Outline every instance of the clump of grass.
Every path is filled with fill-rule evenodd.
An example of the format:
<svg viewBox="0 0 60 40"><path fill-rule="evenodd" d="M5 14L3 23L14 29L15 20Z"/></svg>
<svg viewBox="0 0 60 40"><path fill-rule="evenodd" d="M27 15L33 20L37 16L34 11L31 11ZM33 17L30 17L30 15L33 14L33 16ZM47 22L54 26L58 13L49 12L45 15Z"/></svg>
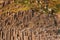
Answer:
<svg viewBox="0 0 60 40"><path fill-rule="evenodd" d="M60 29L57 30L57 35L60 34Z"/></svg>

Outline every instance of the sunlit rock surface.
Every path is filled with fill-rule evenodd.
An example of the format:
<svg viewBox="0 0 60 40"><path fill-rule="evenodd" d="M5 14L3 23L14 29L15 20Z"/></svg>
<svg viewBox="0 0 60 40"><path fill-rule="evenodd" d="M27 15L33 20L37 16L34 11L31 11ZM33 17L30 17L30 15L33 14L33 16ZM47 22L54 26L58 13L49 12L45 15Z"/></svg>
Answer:
<svg viewBox="0 0 60 40"><path fill-rule="evenodd" d="M32 13L34 12L31 10L27 10L29 11L20 11L17 13L10 12L12 13L9 12L4 14L0 14L0 40L60 40L60 35L59 37L60 33L59 35L60 31L59 33L60 27L60 21L58 16L56 15L54 16L56 20L57 24L57 26L54 22L54 21L53 17L49 16L47 15L49 14L47 14L36 12Z"/></svg>
<svg viewBox="0 0 60 40"><path fill-rule="evenodd" d="M26 6L21 6L21 4L16 4L15 5L14 0L0 0L0 40L60 40L60 14L56 14L52 15L48 13L50 12L47 13L49 14L45 13L45 11L41 9L43 8L39 9L39 11L34 9L30 9L29 6L25 7ZM42 4L43 3L44 4L44 2L40 2L43 1L41 0L42 1L36 1L36 4L37 3L39 2ZM51 9L48 10L51 11ZM32 4L32 1L32 0L31 1ZM33 3L34 5L35 3ZM38 4L35 5L36 6ZM34 2L35 2L35 1L33 1ZM43 5L43 6L44 6L45 5ZM34 7L33 6L33 8L34 8ZM45 8L46 10L46 7ZM37 9L37 8L36 7L36 9ZM27 9L29 10L26 10Z"/></svg>

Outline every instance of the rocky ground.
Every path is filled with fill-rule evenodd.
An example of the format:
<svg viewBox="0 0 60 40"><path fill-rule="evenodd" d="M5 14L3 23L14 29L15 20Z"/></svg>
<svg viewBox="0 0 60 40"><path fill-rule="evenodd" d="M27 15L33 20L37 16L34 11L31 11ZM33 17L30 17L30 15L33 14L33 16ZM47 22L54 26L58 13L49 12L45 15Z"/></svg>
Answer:
<svg viewBox="0 0 60 40"><path fill-rule="evenodd" d="M41 12L35 12L36 11L28 10L28 11L19 11L18 13L14 13L14 12L8 12L4 14L0 14L0 40L60 40L60 18L59 15L56 14L56 15L55 14L53 19L53 16L47 14L45 14ZM54 20L56 20L54 21ZM54 18L55 18L55 19ZM56 21L56 22L55 22Z"/></svg>

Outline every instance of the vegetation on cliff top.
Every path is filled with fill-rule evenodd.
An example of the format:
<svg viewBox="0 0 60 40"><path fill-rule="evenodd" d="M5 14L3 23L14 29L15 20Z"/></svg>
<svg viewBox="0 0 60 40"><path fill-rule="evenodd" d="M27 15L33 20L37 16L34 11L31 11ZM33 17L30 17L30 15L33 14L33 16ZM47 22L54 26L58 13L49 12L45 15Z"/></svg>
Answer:
<svg viewBox="0 0 60 40"><path fill-rule="evenodd" d="M1 2L3 7L1 7L0 9L2 9L0 10L0 13L5 13L5 12L11 11L11 12L18 12L19 11L22 10L22 11L29 10L29 9L36 9L36 10L39 10L42 9L43 11L48 12L49 9L52 9L55 10L55 12L59 12L60 11L60 0L12 0L12 1L7 0L7 2L6 1L1 1L0 4L1 5ZM3 10L4 12L1 12L1 10ZM3 6L4 5L4 2L5 2L5 6ZM8 4L6 5L6 4ZM12 2L13 1L13 2ZM8 3L7 3L8 2ZM9 2L10 2L10 3ZM11 2L12 2L12 3Z"/></svg>

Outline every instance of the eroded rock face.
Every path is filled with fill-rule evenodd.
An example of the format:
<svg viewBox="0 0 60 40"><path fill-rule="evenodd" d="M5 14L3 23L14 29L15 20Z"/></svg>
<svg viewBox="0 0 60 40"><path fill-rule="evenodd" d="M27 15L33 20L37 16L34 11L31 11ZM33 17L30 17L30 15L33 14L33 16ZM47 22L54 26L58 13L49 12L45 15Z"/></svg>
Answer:
<svg viewBox="0 0 60 40"><path fill-rule="evenodd" d="M55 16L56 21L58 25L55 26L53 17L49 17L48 14L41 13L30 10L26 11L21 11L23 12L19 11L18 13L12 13L14 12L9 13L9 12L4 14L0 14L0 40L59 40L60 38L59 39L60 35L58 38L57 31L59 28L60 30L59 24L60 26L59 21L60 23L59 17Z"/></svg>

